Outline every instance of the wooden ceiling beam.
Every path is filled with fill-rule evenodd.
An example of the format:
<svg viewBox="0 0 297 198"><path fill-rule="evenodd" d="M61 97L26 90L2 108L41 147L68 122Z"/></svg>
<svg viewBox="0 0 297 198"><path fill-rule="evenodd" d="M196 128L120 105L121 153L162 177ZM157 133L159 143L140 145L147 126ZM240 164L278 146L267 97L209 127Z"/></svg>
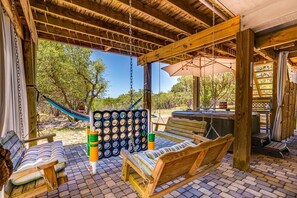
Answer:
<svg viewBox="0 0 297 198"><path fill-rule="evenodd" d="M20 4L22 8L25 19L26 22L31 35L31 37L34 43L37 43L38 37L34 21L30 4L29 0L20 0Z"/></svg>
<svg viewBox="0 0 297 198"><path fill-rule="evenodd" d="M69 7L81 9L93 15L97 18L103 18L108 19L126 26L129 26L129 13L124 14L105 7L100 5L97 3L93 1L85 0L84 1L80 0L60 0L55 3L58 3L64 5L68 5ZM161 28L140 20L132 16L132 27L133 31L137 30L147 34L155 36L155 37L159 38L173 42L177 40L176 34L172 33ZM88 17L86 14L86 19L87 21ZM48 4L50 3L45 3Z"/></svg>
<svg viewBox="0 0 297 198"><path fill-rule="evenodd" d="M64 19L72 21L76 23L88 26L102 30L106 31L107 32L124 36L129 38L129 33L128 29L123 29L122 27L110 24L92 17L61 7L51 4L45 4L43 1L31 0L31 7L35 10L44 13L47 17L47 15L51 15ZM150 45L154 44L153 45L161 46L165 45L164 40L148 35L146 35L137 31L134 31L132 37L132 38L142 42L148 43Z"/></svg>
<svg viewBox="0 0 297 198"><path fill-rule="evenodd" d="M63 29L57 28L47 25L47 26L43 24L37 23L36 25L38 33L39 32L48 33L53 35L63 37L67 39L67 40L71 40L72 38L79 41L87 43L99 45L104 47L103 51L105 48L106 47L111 47L114 49L122 50L128 52L129 52L129 46L127 45L121 45L117 43L111 42L113 41L100 40L95 37L85 35L74 32L68 31ZM140 50L134 47L132 47L132 51L138 54L144 54L149 51L145 50Z"/></svg>
<svg viewBox="0 0 297 198"><path fill-rule="evenodd" d="M268 49L266 49L260 50L255 47L254 48L254 52L255 52L264 58L269 61L274 61L276 55L274 50L272 48Z"/></svg>
<svg viewBox="0 0 297 198"><path fill-rule="evenodd" d="M236 57L236 50L230 48L222 44L217 44L219 45L215 45L215 50L216 50L220 53L225 54L223 55L228 55L232 57Z"/></svg>
<svg viewBox="0 0 297 198"><path fill-rule="evenodd" d="M71 21L63 19L59 19L49 15L46 17L45 15L35 11L34 15L34 19L37 23L41 23L46 25L50 25L56 27L67 30L72 31L90 36L96 37L96 38L115 42L120 44L129 45L129 40L128 38L121 35L117 35L113 38L111 34L106 34L106 32L93 27L89 27L75 23ZM153 46L149 47L149 45L145 45L148 43L141 42L137 42L133 39L132 44L133 42L133 46L142 49L146 50L151 51L158 48L159 47Z"/></svg>
<svg viewBox="0 0 297 198"><path fill-rule="evenodd" d="M260 36L256 38L256 48L259 49L265 49L281 45L292 42L297 41L297 33L296 35L297 29L297 25L290 27L271 33L266 35Z"/></svg>
<svg viewBox="0 0 297 198"><path fill-rule="evenodd" d="M172 19L171 17L153 8L148 5L143 3L140 1L132 1L132 8L147 15L156 19L161 22L166 24L184 33L188 36L195 33L195 30L189 26L177 21L173 20ZM118 0L118 1L127 6L129 6L129 0Z"/></svg>
<svg viewBox="0 0 297 198"><path fill-rule="evenodd" d="M10 0L1 0L3 7L10 19L12 23L13 23L16 30L17 35L22 39L24 39L24 33L22 25L19 17L16 11L15 12L15 8L13 8L11 3Z"/></svg>
<svg viewBox="0 0 297 198"><path fill-rule="evenodd" d="M224 42L224 41L233 39L240 30L240 18L239 16L219 24L202 31L190 36L158 49L142 56L138 58L138 64L141 65L170 57L179 55L194 51L204 46L212 43L216 44Z"/></svg>
<svg viewBox="0 0 297 198"><path fill-rule="evenodd" d="M183 0L166 0L176 7L194 18L200 22L203 26L207 28L212 26L212 20L199 13L196 9L189 5L187 1Z"/></svg>
<svg viewBox="0 0 297 198"><path fill-rule="evenodd" d="M65 44L70 44L72 45L84 47L98 50L103 51L104 51L105 47L104 46L92 43L84 42L80 40L78 40L74 38L67 39L66 37L59 35L54 35L49 33L36 31L38 32L38 37L41 39L43 39L58 42ZM120 54L129 55L129 52L112 48L109 52ZM133 52L132 55L134 56L138 56L140 55Z"/></svg>

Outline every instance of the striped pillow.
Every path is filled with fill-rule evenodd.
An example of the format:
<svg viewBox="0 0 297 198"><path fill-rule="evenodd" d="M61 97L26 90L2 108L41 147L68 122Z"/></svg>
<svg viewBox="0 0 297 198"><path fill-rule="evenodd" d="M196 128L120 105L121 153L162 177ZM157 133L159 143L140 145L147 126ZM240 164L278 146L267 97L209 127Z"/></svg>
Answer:
<svg viewBox="0 0 297 198"><path fill-rule="evenodd" d="M58 160L58 164L54 167L56 172L60 171L66 167L66 157L62 142L63 141L56 141L54 142L46 143L39 145L34 146L28 149L20 165L17 170L18 171L24 170L30 168L39 164L47 163ZM24 176L23 176L13 179L12 182L15 185L22 185L41 178L42 174L38 171L35 172Z"/></svg>
<svg viewBox="0 0 297 198"><path fill-rule="evenodd" d="M156 159L162 155L169 152L174 151L176 151L171 148L172 147L165 147L158 150L152 151L146 151L145 154L146 154L148 158L156 160L154 159Z"/></svg>
<svg viewBox="0 0 297 198"><path fill-rule="evenodd" d="M147 173L151 174L156 164L156 160L148 158L146 154L144 153L138 153L131 156L133 156L141 166L142 169L146 170Z"/></svg>
<svg viewBox="0 0 297 198"><path fill-rule="evenodd" d="M156 160L161 156L169 152L175 151L179 151L189 146L196 146L195 144L190 141L185 141L183 142L170 147L165 147L158 150L152 151L146 151L145 154L146 154L148 158L155 160Z"/></svg>
<svg viewBox="0 0 297 198"><path fill-rule="evenodd" d="M184 141L184 142L177 144L171 147L173 150L178 151L183 149L189 146L197 146L195 144L190 141Z"/></svg>

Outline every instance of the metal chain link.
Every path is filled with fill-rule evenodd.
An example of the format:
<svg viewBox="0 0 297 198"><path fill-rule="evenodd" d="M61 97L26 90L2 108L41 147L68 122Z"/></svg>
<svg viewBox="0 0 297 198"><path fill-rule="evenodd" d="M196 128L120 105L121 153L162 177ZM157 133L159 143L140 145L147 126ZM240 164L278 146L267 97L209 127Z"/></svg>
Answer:
<svg viewBox="0 0 297 198"><path fill-rule="evenodd" d="M132 50L132 0L129 0L129 47L130 63L130 103L132 107L133 104L133 67Z"/></svg>
<svg viewBox="0 0 297 198"><path fill-rule="evenodd" d="M20 75L21 77L20 70L19 60L18 45L18 38L15 26L14 27L14 46L16 63L17 79L17 87L18 91L17 96L18 94L18 104L19 116L20 126L21 139L24 140L25 138L24 134L23 119L22 101L21 88L21 82ZM15 2L16 1L12 0L12 10L14 13L15 9Z"/></svg>

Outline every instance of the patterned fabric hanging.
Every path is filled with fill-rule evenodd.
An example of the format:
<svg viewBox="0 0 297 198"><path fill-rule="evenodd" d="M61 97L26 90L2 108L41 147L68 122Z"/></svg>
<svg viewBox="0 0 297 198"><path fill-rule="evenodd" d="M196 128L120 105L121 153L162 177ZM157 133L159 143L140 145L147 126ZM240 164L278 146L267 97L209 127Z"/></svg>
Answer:
<svg viewBox="0 0 297 198"><path fill-rule="evenodd" d="M7 150L2 147L2 145L0 145L0 176L1 174L0 181L0 191L1 191L6 182L7 182L13 171L13 164L11 160L10 159L10 151Z"/></svg>

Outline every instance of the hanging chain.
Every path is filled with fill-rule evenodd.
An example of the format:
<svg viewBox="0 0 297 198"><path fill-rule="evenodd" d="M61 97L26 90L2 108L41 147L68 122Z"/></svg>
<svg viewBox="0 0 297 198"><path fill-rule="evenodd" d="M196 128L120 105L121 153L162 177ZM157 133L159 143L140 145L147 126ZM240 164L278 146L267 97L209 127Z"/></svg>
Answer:
<svg viewBox="0 0 297 198"><path fill-rule="evenodd" d="M213 29L212 36L213 43L212 44L212 60L213 58L212 62L213 60L212 67L212 101L214 110L216 108L214 98L214 91L215 93L214 86L214 68L215 60L214 62L215 58L215 40L214 42L215 37L214 33L215 19L215 12L213 11L212 21L212 25ZM212 3L213 9L214 11L215 5L214 7L214 3Z"/></svg>
<svg viewBox="0 0 297 198"><path fill-rule="evenodd" d="M132 50L132 0L129 0L129 47L130 63L130 103L132 107L133 104L133 67Z"/></svg>
<svg viewBox="0 0 297 198"><path fill-rule="evenodd" d="M17 79L17 88L18 94L17 92L18 100L19 121L20 123L19 128L20 126L21 139L24 140L25 138L24 134L23 119L22 101L21 88L21 78L20 65L19 61L18 44L18 38L15 26L14 27L14 47L16 63ZM15 12L15 2L16 1L12 0L12 11Z"/></svg>
<svg viewBox="0 0 297 198"><path fill-rule="evenodd" d="M132 45L132 0L129 0L129 47L130 65L130 106L134 105L133 104L133 68ZM134 152L138 151L136 149L136 148L133 135L129 136L128 136L130 140L131 144L131 146ZM133 112L131 107L130 112L133 118ZM133 120L131 123L131 127L133 128Z"/></svg>

